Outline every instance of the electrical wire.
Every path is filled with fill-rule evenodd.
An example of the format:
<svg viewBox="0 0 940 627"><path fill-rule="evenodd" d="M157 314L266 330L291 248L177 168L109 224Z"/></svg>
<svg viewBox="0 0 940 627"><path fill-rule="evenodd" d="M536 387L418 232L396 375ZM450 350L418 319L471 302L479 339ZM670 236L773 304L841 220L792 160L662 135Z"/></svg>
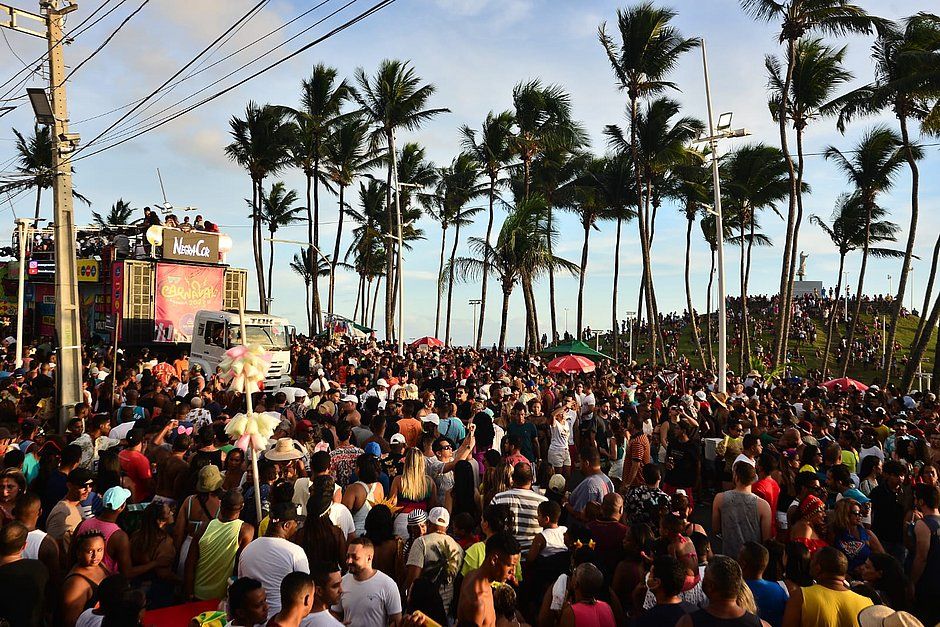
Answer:
<svg viewBox="0 0 940 627"><path fill-rule="evenodd" d="M176 72L176 73L154 90L132 109L86 144L86 147L97 141L127 118L142 105L164 88L193 64L239 24L250 17L253 12L260 6L269 1L267 0L260 0L249 12L244 15L234 24ZM81 149L75 153L76 155Z"/></svg>
<svg viewBox="0 0 940 627"><path fill-rule="evenodd" d="M150 121L169 111L175 107L187 101L204 92L264 58L334 16L358 1L359 0L349 0L348 2L296 34L253 59L196 91L153 114L137 122L132 125L116 131L110 137L104 138L109 141L125 137L144 127ZM319 5L325 4L328 0Z"/></svg>
<svg viewBox="0 0 940 627"><path fill-rule="evenodd" d="M370 8L288 55L231 85L173 115L150 126L131 136L81 156L76 156L84 149L88 149L101 135L79 149L72 160L74 162L93 156L134 139L188 113L197 108L214 100L295 57L324 41L347 29L377 12L394 3L397 0L381 0Z"/></svg>
<svg viewBox="0 0 940 627"><path fill-rule="evenodd" d="M61 86L83 66L100 52L134 16L138 13L148 4L150 0L143 0L140 6L127 16L107 38L87 57L74 67L57 87Z"/></svg>
<svg viewBox="0 0 940 627"><path fill-rule="evenodd" d="M0 34L3 38L7 46L16 59L24 66L24 69L28 70L34 74L41 75L37 70L27 65L15 50L9 41L6 34L5 29L0 28Z"/></svg>

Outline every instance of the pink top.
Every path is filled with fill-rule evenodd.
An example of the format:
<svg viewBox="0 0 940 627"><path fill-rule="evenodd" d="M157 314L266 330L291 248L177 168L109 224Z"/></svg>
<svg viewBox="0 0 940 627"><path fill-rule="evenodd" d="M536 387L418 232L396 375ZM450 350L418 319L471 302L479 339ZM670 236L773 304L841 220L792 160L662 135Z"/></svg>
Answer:
<svg viewBox="0 0 940 627"><path fill-rule="evenodd" d="M120 529L118 524L101 520L96 517L92 517L85 520L79 524L74 533L72 539L73 542L81 535L90 531L99 531L104 535L105 543L105 550L102 565L111 573L118 573L118 565L109 554L107 549L109 540L115 531Z"/></svg>
<svg viewBox="0 0 940 627"><path fill-rule="evenodd" d="M590 604L579 602L572 604L571 608L574 613L575 623L578 627L615 627L615 620L610 606L605 602L599 600L594 603Z"/></svg>

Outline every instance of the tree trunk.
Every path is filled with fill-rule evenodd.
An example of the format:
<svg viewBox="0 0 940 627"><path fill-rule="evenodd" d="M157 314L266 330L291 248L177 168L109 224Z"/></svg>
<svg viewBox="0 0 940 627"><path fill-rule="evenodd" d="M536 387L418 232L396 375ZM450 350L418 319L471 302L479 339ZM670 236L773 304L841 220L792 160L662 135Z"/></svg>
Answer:
<svg viewBox="0 0 940 627"><path fill-rule="evenodd" d="M836 321L838 317L838 312L840 300L839 296L842 286L842 279L846 255L846 253L840 251L840 255L839 270L835 295L829 318L827 322L827 335L822 364L822 375L823 379L827 379L828 367L828 362L833 336L836 330Z"/></svg>
<svg viewBox="0 0 940 627"><path fill-rule="evenodd" d="M782 340L782 354L784 361L787 355L792 317L792 288L797 267L797 260L799 235L803 214L802 188L804 171L803 131L798 129L796 135L798 156L796 189L797 213L793 231L791 251L789 263L788 286L788 298L784 321L784 334Z"/></svg>
<svg viewBox="0 0 940 627"><path fill-rule="evenodd" d="M637 217L641 251L642 265L641 299L645 287L649 288L650 265L649 242L643 204L641 168L637 143L637 132L638 104L637 99L631 95L630 102L631 147L634 166L635 183L637 194ZM647 314L649 321L649 344L651 351L651 362L655 367L657 363L656 354L656 316L652 306L652 300L649 294L650 290L646 289ZM638 305L638 321L639 319L640 308Z"/></svg>
<svg viewBox="0 0 940 627"><path fill-rule="evenodd" d="M501 321L498 347L500 352L505 351L506 345L506 335L509 309L511 289L507 290L504 284L503 291L503 299L501 315Z"/></svg>
<svg viewBox="0 0 940 627"><path fill-rule="evenodd" d="M619 273L620 253L622 218L618 217L617 219L613 276L612 303L612 307L611 312L614 344L613 355L615 361L619 359L619 339L618 308L618 293Z"/></svg>
<svg viewBox="0 0 940 627"><path fill-rule="evenodd" d="M921 360L929 343L938 320L940 317L940 294L939 292L930 313L927 324L921 337L917 343L911 346L910 357L904 372L900 387L901 392L909 391ZM938 334L938 341L934 356L934 379L933 384L936 385L937 379L937 364L940 363L940 334Z"/></svg>
<svg viewBox="0 0 940 627"><path fill-rule="evenodd" d="M334 308L335 304L335 292L336 270L338 259L340 252L343 229L345 211L344 210L344 197L345 185L340 184L339 189L339 216L333 254L331 261L331 270L329 284L329 289L328 308L331 313L335 312Z"/></svg>
<svg viewBox="0 0 940 627"><path fill-rule="evenodd" d="M907 162L911 171L911 215L909 231L903 264L898 283L898 290L889 328L887 334L885 359L883 377L885 386L890 383L892 366L894 358L894 345L908 277L915 242L919 209L919 172L910 143L906 115L900 115L899 120L903 146ZM926 307L921 312L921 319L926 313ZM929 298L929 290L927 296Z"/></svg>
<svg viewBox="0 0 940 627"><path fill-rule="evenodd" d="M312 174L309 170L305 172L306 178L306 208L308 225L308 255L311 262L316 259L316 253L313 248L314 236L314 221L312 209L312 198L311 194L312 180ZM313 308L311 314L310 321L316 320L316 328L311 327L311 335L320 331L319 324L321 318L312 301L308 306ZM310 279L312 291L317 291L316 263L312 263L312 273Z"/></svg>
<svg viewBox="0 0 940 627"><path fill-rule="evenodd" d="M34 227L38 227L38 223L40 215L41 199L42 186L37 185L37 190L35 210L34 221Z"/></svg>
<svg viewBox="0 0 940 627"><path fill-rule="evenodd" d="M684 278L686 297L692 332L692 338L701 362L703 370L707 368L704 354L700 339L697 317L693 308L690 283L690 266L691 236L694 218L694 213L687 220L686 242L685 265Z"/></svg>
<svg viewBox="0 0 940 627"><path fill-rule="evenodd" d="M549 285L551 336L552 340L558 336L557 327L556 305L555 292L555 282L554 267L549 265ZM553 211L551 206L549 206L547 220L547 239L549 256L553 254L551 232L552 234L552 221Z"/></svg>
<svg viewBox="0 0 940 627"><path fill-rule="evenodd" d="M845 357L842 368L841 377L845 377L851 359L852 351L852 347L861 309L864 281L868 258L872 209L874 204L874 198L866 198L866 214L865 231L862 260L859 275L854 312L850 323Z"/></svg>
<svg viewBox="0 0 940 627"><path fill-rule="evenodd" d="M440 254L438 279L437 284L437 297L436 316L434 337L439 338L440 324L441 315L443 266L445 256L446 236L446 227L442 227L442 236ZM451 273L453 270L451 267Z"/></svg>
<svg viewBox="0 0 940 627"><path fill-rule="evenodd" d="M375 289L372 296L371 311L371 321L369 326L374 329L376 324L375 321L379 290L383 277L379 276L376 281ZM384 279L387 284L389 282L387 276Z"/></svg>
<svg viewBox="0 0 940 627"><path fill-rule="evenodd" d="M938 264L938 259L940 259L940 236L938 236L932 257L932 262L925 293L924 304L921 309L918 325L912 342L912 346L916 344L924 328L925 324L926 313L930 305L930 301L936 276Z"/></svg>
<svg viewBox="0 0 940 627"><path fill-rule="evenodd" d="M739 328L740 339L739 346L739 375L744 373L746 354L747 348L748 324L746 295L745 274L745 261L746 257L745 248L745 237L744 220L742 219L740 227L740 275L741 305Z"/></svg>
<svg viewBox="0 0 940 627"><path fill-rule="evenodd" d="M269 240L269 253L267 281L268 281L267 288L267 300L269 304L272 299L272 279L274 255L274 244L273 239L276 232L269 230L270 237Z"/></svg>
<svg viewBox="0 0 940 627"><path fill-rule="evenodd" d="M789 281L790 273L790 263L797 208L797 197L798 191L795 168L788 148L787 131L789 95L796 57L796 39L788 39L787 69L778 113L778 119L781 148L787 167L790 187L786 234L782 261L779 296L780 307L776 327L776 340L773 355L773 367L779 366L783 358L784 337L787 313L789 307L791 288Z"/></svg>
<svg viewBox="0 0 940 627"><path fill-rule="evenodd" d="M258 285L259 295L259 310L266 313L266 298L265 279L262 249L261 226L258 207L260 202L262 186L262 180L253 180L253 189L252 236L256 276Z"/></svg>
<svg viewBox="0 0 940 627"><path fill-rule="evenodd" d="M534 333L532 326L531 304L530 295L526 287L525 281L523 278L521 285L524 302L525 312L525 329L524 350L529 351L532 343L532 337Z"/></svg>
<svg viewBox="0 0 940 627"><path fill-rule="evenodd" d="M319 226L320 222L319 215L319 165L320 161L319 154L319 142L315 142L314 147L313 176L313 226L312 243L316 250L320 252L319 231ZM314 294L314 302L318 331L322 326L323 315L319 290L319 252L315 257L311 250L311 259L313 263L314 273L312 279L312 287Z"/></svg>
<svg viewBox="0 0 940 627"><path fill-rule="evenodd" d="M577 313L577 338L582 341L583 309L584 287L588 258L590 229L593 218L593 216L586 215L582 221L584 232L581 260L578 290Z"/></svg>
<svg viewBox="0 0 940 627"><path fill-rule="evenodd" d="M394 270L395 248L390 238L396 232L395 215L393 209L393 193L397 202L397 190L392 190L392 183L393 171L397 166L394 148L394 141L391 131L386 131L386 142L389 149L390 158L387 172L386 207L388 218L388 228L387 233L388 237L384 243L386 251L385 305L385 329L387 341L392 341L394 334L394 317L395 305L394 282Z"/></svg>
<svg viewBox="0 0 940 627"><path fill-rule="evenodd" d="M474 348L479 349L482 343L483 330L485 317L487 286L489 275L489 256L484 254L483 263L483 274L481 287L480 308L476 337L474 340ZM494 219L494 212L495 190L497 175L491 172L490 177L489 202L489 209L486 236L486 243L490 244L491 235Z"/></svg>
<svg viewBox="0 0 940 627"><path fill-rule="evenodd" d="M312 325L311 298L310 299L311 290L310 292L311 283L308 277L308 279L304 281L305 285L305 306L308 325L308 333L310 332L310 328Z"/></svg>
<svg viewBox="0 0 940 627"><path fill-rule="evenodd" d="M744 277L744 296L745 304L749 288L749 283L754 235L754 217L752 214L749 227L749 237L746 248L746 263ZM748 333L745 337L746 341L745 351L746 365L750 370L750 361L752 352L751 338L749 334L749 313L748 311L747 324L746 329Z"/></svg>
<svg viewBox="0 0 940 627"><path fill-rule="evenodd" d="M445 339L445 344L450 347L451 341L451 325L452 303L452 297L454 282L454 273L451 271L448 278L448 284L446 310ZM455 236L450 258L450 265L452 269L455 258L459 241L460 223L458 219L455 228Z"/></svg>
<svg viewBox="0 0 940 627"><path fill-rule="evenodd" d="M708 352L709 360L709 368L714 369L715 365L715 357L713 351L713 337L711 315L712 290L715 270L715 248L711 249L711 262L707 292L706 316Z"/></svg>
<svg viewBox="0 0 940 627"><path fill-rule="evenodd" d="M360 273L357 283L357 294L354 309L352 316L352 320L356 321L359 311L360 303L362 295L362 276Z"/></svg>

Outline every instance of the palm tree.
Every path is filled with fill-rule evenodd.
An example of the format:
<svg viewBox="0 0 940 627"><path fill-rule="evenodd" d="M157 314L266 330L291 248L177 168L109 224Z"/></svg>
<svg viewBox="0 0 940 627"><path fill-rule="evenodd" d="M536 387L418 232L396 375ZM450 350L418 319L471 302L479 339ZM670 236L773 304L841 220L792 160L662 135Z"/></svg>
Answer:
<svg viewBox="0 0 940 627"><path fill-rule="evenodd" d="M464 151L472 155L481 166L489 180L488 199L488 218L485 240L488 244L491 240L494 220L494 205L500 180L500 173L513 159L513 126L515 122L512 112L506 111L495 115L491 110L484 121L478 142L475 131L465 125L460 128L461 144ZM489 267L485 267L482 271L480 310L474 347L480 349L484 328ZM489 258L484 256L483 263L488 266Z"/></svg>
<svg viewBox="0 0 940 627"><path fill-rule="evenodd" d="M799 232L803 217L803 185L805 166L803 141L806 128L811 121L830 111L824 106L839 85L851 80L852 74L842 68L847 48L835 49L825 45L818 39L803 38L798 41L795 49L789 93L784 109L795 131L797 152L796 179L796 214L792 226L790 258L783 263L788 267L787 286L792 285L796 270L796 257L799 246ZM782 94L786 80L780 62L776 57L769 55L764 59L769 78L771 115L775 118L780 115ZM781 354L786 357L792 307L787 306L783 312L784 322ZM792 66L788 58L787 67Z"/></svg>
<svg viewBox="0 0 940 627"><path fill-rule="evenodd" d="M847 347L842 368L841 376L845 377L851 356L855 333L861 309L865 274L869 253L871 225L878 195L889 190L899 169L905 161L900 137L885 126L881 125L867 131L850 157L830 145L825 152L826 159L831 161L844 173L859 195L865 209L865 229L863 241L863 251L856 296L855 306L849 329ZM916 158L922 158L920 148L913 147Z"/></svg>
<svg viewBox="0 0 940 627"><path fill-rule="evenodd" d="M747 307L747 299L751 252L758 220L757 213L763 209L774 208L777 203L787 197L789 186L783 153L777 148L758 143L744 146L731 153L725 160L723 178L726 182L722 190L726 197L723 203L727 205L729 212L736 212L739 231L738 241L741 251L740 265L741 313L741 340L738 365L743 372L750 361L749 315Z"/></svg>
<svg viewBox="0 0 940 627"><path fill-rule="evenodd" d="M355 178L377 164L377 157L368 149L366 138L368 131L368 123L360 116L350 116L336 123L323 146L323 157L325 171L331 182L337 186L339 205L337 230L331 262L331 277L328 300L328 310L334 314L335 277L336 268L339 258L344 225L344 218L346 214L345 189L354 183Z"/></svg>
<svg viewBox="0 0 940 627"><path fill-rule="evenodd" d="M676 65L681 55L697 46L697 40L684 38L671 23L676 16L673 10L654 7L652 3L646 2L618 12L617 27L621 38L617 43L606 31L606 22L599 27L599 39L607 54L619 88L627 93L630 128L630 149L634 167L638 223L643 271L643 281L646 286L645 296L649 322L650 344L653 363L656 364L656 345L658 333L658 314L653 298L653 285L651 268L649 227L643 209L640 190L643 190L641 164L637 136L637 122L639 115L639 100L677 87L664 79Z"/></svg>
<svg viewBox="0 0 940 627"><path fill-rule="evenodd" d="M445 270L445 277L452 272L458 281L475 281L481 279L484 266L499 280L503 296L500 331L498 345L500 350L505 350L510 297L516 285L523 285L550 266L576 274L579 266L571 262L561 259L549 253L546 241L547 204L540 196L534 196L516 204L505 219L495 242L491 244L481 238L470 237L469 244L471 251L477 256L456 258ZM527 298L526 323L530 346L533 341L531 329L532 322ZM488 256L488 264L482 260Z"/></svg>
<svg viewBox="0 0 940 627"><path fill-rule="evenodd" d="M267 283L267 299L271 301L272 287L272 277L274 261L274 237L280 227L287 226L300 220L299 214L305 208L294 206L299 196L296 191L286 189L284 183L279 181L274 183L268 193L261 196L260 209L260 221L267 226L269 234L269 259ZM312 273L311 277L316 274Z"/></svg>
<svg viewBox="0 0 940 627"><path fill-rule="evenodd" d="M827 322L826 341L823 355L822 368L823 379L827 377L829 356L838 316L838 296L841 292L843 272L846 258L849 253L865 245L866 223L866 208L861 196L857 193L851 194L845 193L838 198L829 225L816 215L810 216L810 221L818 226L829 236L839 253L839 266L835 291L837 297L831 308ZM869 244L896 240L896 235L900 229L897 224L879 219L888 213L880 206L874 205L871 209L871 220L868 230ZM900 251L869 246L868 253L873 256L884 257L903 256Z"/></svg>
<svg viewBox="0 0 940 627"><path fill-rule="evenodd" d="M533 178L533 165L538 157L549 151L554 152L555 159L562 160L569 154L576 152L588 143L586 133L581 125L573 120L570 95L558 85L543 85L539 79L517 83L512 93L516 131L511 144L522 163L522 199L530 197L530 188ZM552 230L552 194L563 182L549 177L540 191L548 203L549 214L546 228ZM557 336L555 297L554 268L548 267L552 338ZM531 301L534 307L534 297L530 295ZM551 163L555 160L549 159L546 163Z"/></svg>
<svg viewBox="0 0 940 627"><path fill-rule="evenodd" d="M286 120L286 113L283 108L270 105L259 106L252 101L248 102L244 119L233 117L230 122L232 142L225 147L226 156L247 170L252 181L252 205L253 249L259 292L259 307L264 312L268 312L267 291L265 287L263 256L263 236L260 205L263 194L263 182L266 177L277 172L287 165L287 150L294 138L293 128Z"/></svg>
<svg viewBox="0 0 940 627"><path fill-rule="evenodd" d="M887 109L891 109L898 120L905 159L911 172L911 216L905 255L899 277L895 307L887 334L883 376L885 383L890 382L894 355L894 344L915 242L919 212L919 172L910 137L909 120L925 120L927 112L921 87L927 80L927 73L937 68L929 68L916 61L919 54L928 50L940 51L940 17L920 14L906 19L903 28L893 24L884 27L872 47L875 73L874 81L837 98L826 106L832 111L839 111L838 126L843 133L847 123L858 116L879 114ZM922 321L927 311L922 311Z"/></svg>
<svg viewBox="0 0 940 627"><path fill-rule="evenodd" d="M360 182L358 195L361 212L351 208L345 209L348 216L358 225L353 231L353 240L345 256L346 261L353 255L355 268L360 277L358 289L359 295L356 299L362 301L362 316L360 320L364 324L370 324L368 315L372 281L381 281L384 271L385 250L383 224L387 224L386 190L383 182L371 178L367 184ZM375 299L370 299L374 306Z"/></svg>
<svg viewBox="0 0 940 627"><path fill-rule="evenodd" d="M786 161L790 186L786 236L781 264L780 293L781 304L777 322L776 339L772 366L777 367L784 358L785 328L792 296L790 281L794 245L793 234L795 226L799 191L796 172L788 145L787 129L791 90L791 83L797 58L796 50L798 41L809 33L821 33L836 36L842 36L849 33L869 33L873 26L881 28L882 20L870 17L863 9L844 0L741 0L742 8L756 19L763 21L779 20L780 24L779 42L786 45L787 68L779 92L783 97L779 98L777 119L782 152Z"/></svg>
<svg viewBox="0 0 940 627"><path fill-rule="evenodd" d="M301 248L299 253L295 253L290 264L291 269L302 278L305 286L305 305L308 327L308 335L312 336L314 334L310 287L313 279L314 270L310 255L309 248Z"/></svg>
<svg viewBox="0 0 940 627"><path fill-rule="evenodd" d="M97 212L92 212L93 220L93 224L105 228L111 226L121 226L129 224L135 210L129 203L119 198L111 207L108 213L103 216Z"/></svg>
<svg viewBox="0 0 940 627"><path fill-rule="evenodd" d="M390 157L387 168L387 205L395 209L389 212L389 233L394 232L398 238L404 238L396 224L401 225L403 218L400 206L400 185L397 179L393 180L393 174L397 173L395 136L397 129L416 130L426 121L441 113L450 112L445 108L425 108L436 88L431 84L421 84L422 79L415 73L409 62L394 60L382 60L374 78L370 79L362 68L358 68L355 75L358 88L353 90L353 95L365 114L375 126L372 135L372 148L384 145ZM390 279L394 269L393 246L387 246L386 271L386 338L392 338L396 294L393 290L395 282ZM401 267L402 251L398 248L398 266Z"/></svg>
<svg viewBox="0 0 940 627"><path fill-rule="evenodd" d="M352 95L345 79L337 83L338 72L335 68L319 63L314 66L310 76L301 82L301 104L299 109L288 109L294 124L295 136L289 150L291 163L302 170L306 179L306 206L308 229L308 243L319 250L319 184L323 178L320 165L324 158L323 149L332 128L340 114L342 105ZM321 321L321 310L316 272L312 277L316 326L318 331ZM309 255L316 257L312 248ZM332 313L332 301L329 308Z"/></svg>
<svg viewBox="0 0 940 627"><path fill-rule="evenodd" d="M39 221L42 190L52 188L54 180L53 148L50 127L35 125L34 134L27 138L15 129L12 129L16 137L16 144L15 148L17 155L16 175L6 177L0 185L0 193L9 193L33 188L37 190L34 220ZM90 206L90 200L73 189L72 196Z"/></svg>

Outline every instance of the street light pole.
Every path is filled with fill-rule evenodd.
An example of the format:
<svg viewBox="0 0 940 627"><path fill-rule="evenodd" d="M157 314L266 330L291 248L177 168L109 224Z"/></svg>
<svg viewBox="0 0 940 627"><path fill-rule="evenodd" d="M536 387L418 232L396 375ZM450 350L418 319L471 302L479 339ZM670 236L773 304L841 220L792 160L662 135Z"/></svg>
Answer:
<svg viewBox="0 0 940 627"><path fill-rule="evenodd" d="M629 326L629 363L633 363L633 326L636 312L632 311L628 311L626 314L626 319Z"/></svg>
<svg viewBox="0 0 940 627"><path fill-rule="evenodd" d="M16 338L16 353L15 364L18 369L22 366L24 353L23 344L25 309L25 263L27 244L27 240L30 236L30 226L32 221L25 218L16 219L17 227L18 245L19 251L17 315Z"/></svg>
<svg viewBox="0 0 940 627"><path fill-rule="evenodd" d="M477 328L478 322L476 313L478 305L481 305L482 301L481 299L471 299L467 302L472 306L473 316L473 337L471 342L471 346L475 344L477 335Z"/></svg>

